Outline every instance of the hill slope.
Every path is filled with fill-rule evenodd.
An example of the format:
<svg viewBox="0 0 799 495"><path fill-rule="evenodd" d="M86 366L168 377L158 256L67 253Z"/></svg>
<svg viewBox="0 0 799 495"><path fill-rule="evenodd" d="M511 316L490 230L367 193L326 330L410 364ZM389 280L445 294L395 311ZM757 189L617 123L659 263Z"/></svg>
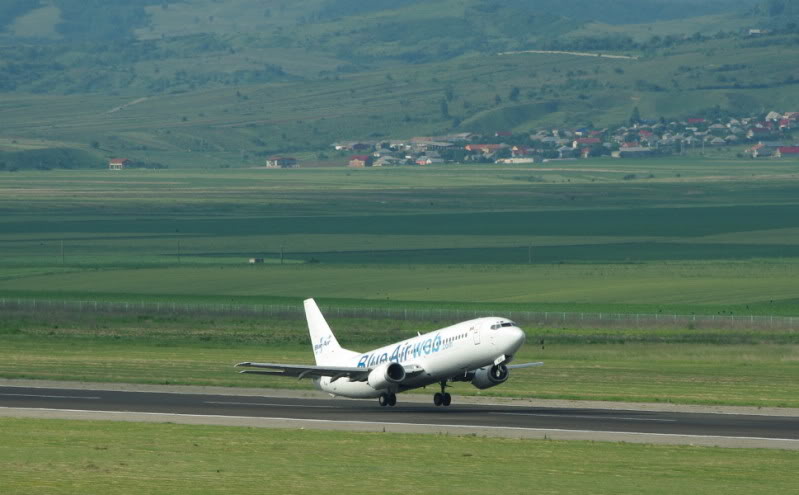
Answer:
<svg viewBox="0 0 799 495"><path fill-rule="evenodd" d="M540 125L607 125L625 121L635 105L645 118L675 118L725 110L736 114L799 108L796 66L784 63L799 56L796 28L786 25L770 35L752 38L741 28L769 22L774 17L748 0L719 0L688 10L684 0L640 0L634 15L626 2L546 1L539 2L466 0L376 2L366 3L347 0L311 0L300 5L279 1L237 0L221 3L211 0L78 2L74 0L41 0L37 2L10 2L0 14L7 46L0 49L0 117L6 124L0 132L0 149L11 139L50 140L54 147L94 148L100 154L161 162L175 166L235 166L259 163L270 153L326 150L331 141L434 134L451 131L527 130ZM624 55L618 58L549 53L517 53L532 49ZM40 19L36 33L51 33L60 42L21 35L20 26L32 26ZM644 19L674 19L688 12L714 15L676 22L640 23Z"/></svg>

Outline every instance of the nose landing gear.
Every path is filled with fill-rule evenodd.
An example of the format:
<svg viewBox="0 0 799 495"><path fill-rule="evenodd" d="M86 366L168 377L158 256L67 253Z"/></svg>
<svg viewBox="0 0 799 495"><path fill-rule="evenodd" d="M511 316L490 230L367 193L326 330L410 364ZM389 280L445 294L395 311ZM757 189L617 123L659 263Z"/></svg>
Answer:
<svg viewBox="0 0 799 495"><path fill-rule="evenodd" d="M451 403L451 395L445 391L446 386L446 381L443 381L440 383L441 387L441 392L434 394L433 403L434 401L435 406L449 406Z"/></svg>

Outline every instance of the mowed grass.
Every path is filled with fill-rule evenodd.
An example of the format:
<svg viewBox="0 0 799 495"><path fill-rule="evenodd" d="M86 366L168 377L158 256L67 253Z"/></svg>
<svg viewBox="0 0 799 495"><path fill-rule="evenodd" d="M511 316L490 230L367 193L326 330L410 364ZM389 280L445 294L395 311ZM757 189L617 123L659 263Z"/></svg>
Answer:
<svg viewBox="0 0 799 495"><path fill-rule="evenodd" d="M254 490L297 494L340 493L438 493L455 491L466 494L490 492L500 485L505 493L527 493L533 485L536 493L607 493L624 494L688 492L714 494L790 493L795 487L795 468L799 455L794 451L713 448L594 442L501 439L473 437L273 429L110 422L19 419L4 418L0 420L0 463L4 494L52 493L163 494L180 493L244 493ZM490 461L499 455L501 462Z"/></svg>
<svg viewBox="0 0 799 495"><path fill-rule="evenodd" d="M531 346L517 355L519 362L544 360L545 366L531 370L516 370L506 384L480 392L469 384L455 384L451 391L455 395L671 403L686 404L741 405L763 407L799 407L799 370L799 345L759 345L651 344L549 344L542 350ZM248 360L310 364L314 360L309 346L179 345L116 344L87 342L2 340L0 376L7 378L129 383L201 385L303 389L311 390L311 382L291 379L237 374L234 363ZM411 393L432 395L431 391L419 390ZM368 350L370 346L360 345L356 350Z"/></svg>
<svg viewBox="0 0 799 495"><path fill-rule="evenodd" d="M526 328L528 343L516 357L519 362L545 361L544 367L515 371L507 383L481 392L468 384L455 384L454 395L468 395L741 405L769 407L799 407L799 345L796 332L771 330L697 330L693 329L613 330ZM163 317L36 315L21 314L6 319L0 339L0 377L101 382L176 384L311 389L310 381L237 374L233 364L244 361L310 363L314 361L303 320L287 318L264 320L235 317ZM453 323L330 318L341 345L361 352ZM430 394L424 389L413 393Z"/></svg>

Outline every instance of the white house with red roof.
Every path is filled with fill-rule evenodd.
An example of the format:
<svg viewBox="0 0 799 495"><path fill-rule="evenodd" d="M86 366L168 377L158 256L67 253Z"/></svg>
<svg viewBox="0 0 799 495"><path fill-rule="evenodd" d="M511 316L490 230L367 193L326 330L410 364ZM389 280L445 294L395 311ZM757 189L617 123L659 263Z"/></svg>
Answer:
<svg viewBox="0 0 799 495"><path fill-rule="evenodd" d="M109 170L121 170L128 167L132 164L132 161L126 158L114 158L109 161Z"/></svg>
<svg viewBox="0 0 799 495"><path fill-rule="evenodd" d="M788 157L795 158L799 158L799 146L782 146L778 147L774 153L774 156L778 158Z"/></svg>

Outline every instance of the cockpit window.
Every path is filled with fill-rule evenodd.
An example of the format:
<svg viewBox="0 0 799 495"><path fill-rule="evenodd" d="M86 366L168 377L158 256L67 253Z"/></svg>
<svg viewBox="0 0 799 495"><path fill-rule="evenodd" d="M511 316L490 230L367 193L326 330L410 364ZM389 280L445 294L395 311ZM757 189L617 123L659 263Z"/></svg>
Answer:
<svg viewBox="0 0 799 495"><path fill-rule="evenodd" d="M504 327L508 327L517 326L516 323L509 321L504 321L506 322L502 322L496 323L491 325L490 329L495 330Z"/></svg>

